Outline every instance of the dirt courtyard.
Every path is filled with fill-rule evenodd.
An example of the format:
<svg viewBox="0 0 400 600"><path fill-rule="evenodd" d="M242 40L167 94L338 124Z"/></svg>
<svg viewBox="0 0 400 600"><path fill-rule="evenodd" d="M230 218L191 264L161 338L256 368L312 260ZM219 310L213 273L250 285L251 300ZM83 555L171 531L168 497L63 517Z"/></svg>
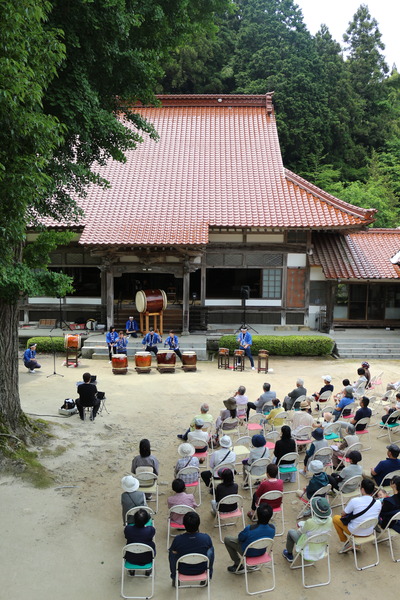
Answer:
<svg viewBox="0 0 400 600"><path fill-rule="evenodd" d="M57 357L57 369L64 377L46 377L53 372L53 359L39 356L43 368L34 375L29 375L21 362L20 389L23 410L30 414L40 416L53 424L52 452L44 451L41 461L55 476L54 486L43 490L34 488L14 475L0 473L0 532L0 598L10 600L112 600L120 598L121 552L124 542L120 501L120 478L130 472L131 459L138 453L139 440L145 437L150 439L153 452L160 460L160 505L155 520L157 549L155 598L172 599L176 596L169 577L166 537L167 504L179 442L175 434L183 432L203 402L208 402L215 421L222 407L222 401L234 393L240 384L246 386L249 399L253 401L262 393L262 383L268 380L280 399L293 388L297 377L304 377L308 394L317 391L322 385L321 375L331 374L337 392L345 376L354 382L360 361L328 358L270 358L273 373L264 376L247 368L243 373L218 370L216 362L201 362L196 373L185 373L179 368L172 374L136 374L133 369L125 376L114 376L107 361L82 360L78 369L62 367L62 357ZM332 583L325 593L364 599L379 591L384 600L398 599L397 577L400 566L392 562L387 544L380 544L380 565L362 572L356 571L352 554L338 555L339 541L333 531L331 546ZM324 588L306 590L302 587L300 571L291 571L282 556L287 530L295 525L299 502L294 493L284 496L285 535L275 539L276 589L265 597L318 598L324 592ZM202 503L200 507L201 531L211 534L215 548L214 576L211 587L212 598L222 600L235 589L241 598L246 598L244 577L228 574L229 557L219 538L210 509L210 498L203 485ZM76 395L75 384L86 370L97 375L98 389L107 392L106 410L93 422L81 422L78 416L59 418L57 412L64 399ZM376 427L372 432L372 449L363 454L363 468L372 467L386 455L387 438L376 439ZM371 361L371 375L384 371L384 383L400 379L400 361ZM327 575L324 562L306 571L311 582ZM372 546L359 554L363 565L373 554ZM150 585L142 579L135 586L139 596ZM246 512L250 506L250 491L239 490L245 499ZM250 575L250 585L260 583L259 572ZM194 590L181 591L182 597L193 597ZM206 591L196 591L196 597L206 597ZM230 534L241 530L230 527L225 530ZM395 549L400 557L400 544L397 540Z"/></svg>

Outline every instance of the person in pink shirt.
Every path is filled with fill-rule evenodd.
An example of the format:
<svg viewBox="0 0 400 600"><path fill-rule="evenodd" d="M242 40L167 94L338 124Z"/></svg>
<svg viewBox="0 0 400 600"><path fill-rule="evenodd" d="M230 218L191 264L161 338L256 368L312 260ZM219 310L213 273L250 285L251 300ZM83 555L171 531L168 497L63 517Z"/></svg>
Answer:
<svg viewBox="0 0 400 600"><path fill-rule="evenodd" d="M252 510L247 513L248 518L253 518L254 512L259 502L259 498L265 493L272 491L279 491L283 492L283 482L281 479L277 479L278 471L278 465L271 463L267 467L266 474L268 479L264 479L259 486L253 496L251 508ZM268 501L268 504L273 508L271 509L279 508L282 502L282 498L277 499Z"/></svg>
<svg viewBox="0 0 400 600"><path fill-rule="evenodd" d="M185 505L190 507L196 509L198 505L195 501L193 494L187 494L185 484L182 479L176 478L172 483L172 490L176 493L167 499L168 505L168 509L178 505ZM171 518L174 522L179 524L183 524L183 515L171 512Z"/></svg>

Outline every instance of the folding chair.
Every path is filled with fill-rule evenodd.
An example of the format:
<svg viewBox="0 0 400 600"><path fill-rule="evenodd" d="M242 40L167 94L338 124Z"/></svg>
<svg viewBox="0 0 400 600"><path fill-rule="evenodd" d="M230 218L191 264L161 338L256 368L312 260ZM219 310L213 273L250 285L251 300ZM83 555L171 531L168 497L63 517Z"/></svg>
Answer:
<svg viewBox="0 0 400 600"><path fill-rule="evenodd" d="M200 481L201 483L200 472L200 468L193 466L188 466L181 469L177 474L176 478L181 478L181 475L192 475L197 474L197 480L190 483L185 482L185 486L190 492L193 488L198 490L198 501L197 503L199 507L201 504L201 488Z"/></svg>
<svg viewBox="0 0 400 600"><path fill-rule="evenodd" d="M190 442L195 449L195 454L193 455L199 459L199 461L204 458L205 462L203 468L208 468L209 455L208 450L203 451L204 446L204 442L200 440L193 440Z"/></svg>
<svg viewBox="0 0 400 600"><path fill-rule="evenodd" d="M355 409L356 403L354 402L348 404L341 409L341 412L338 418L338 420L345 419L350 419L354 418L353 410ZM343 413L346 411L350 410L350 413L345 415Z"/></svg>
<svg viewBox="0 0 400 600"><path fill-rule="evenodd" d="M210 482L210 486L212 486L212 492L214 501L215 499L215 483L217 483L220 481L219 472L225 469L230 469L235 475L235 465L232 463L221 463L212 469L212 477Z"/></svg>
<svg viewBox="0 0 400 600"><path fill-rule="evenodd" d="M273 490L265 493L261 495L256 505L257 508L263 501L267 502L281 498L281 503L279 507L273 508L273 515L272 519L274 519L275 515L280 514L282 523L282 531L279 533L275 532L275 537L279 537L283 535L285 530L284 521L283 493L283 492L277 490ZM257 520L257 514L255 510L254 512L252 520L255 521Z"/></svg>
<svg viewBox="0 0 400 600"><path fill-rule="evenodd" d="M392 477L400 476L400 470L396 470L392 472L391 472L384 476L384 477L381 483L378 487L378 491L382 490L389 493L391 492L391 488L390 485L383 485L385 481L390 481L394 478Z"/></svg>
<svg viewBox="0 0 400 600"><path fill-rule="evenodd" d="M266 469L268 465L271 462L269 458L261 458L256 460L250 465L245 469L245 473L243 482L243 486L249 485L251 498L253 493L253 484L266 478ZM259 472L263 470L263 473Z"/></svg>
<svg viewBox="0 0 400 600"><path fill-rule="evenodd" d="M235 464L241 464L243 459L248 458L250 452L251 440L251 436L245 435L247 436L241 436L237 441L237 445L233 446L233 451L235 452L237 460Z"/></svg>
<svg viewBox="0 0 400 600"><path fill-rule="evenodd" d="M246 424L246 429L249 435L253 435L259 433L263 433L264 431L264 419L262 414L260 413L256 413L249 417Z"/></svg>
<svg viewBox="0 0 400 600"><path fill-rule="evenodd" d="M207 587L208 596L208 600L210 600L210 592L209 559L206 555L195 553L191 553L183 556L178 559L176 565L175 583L176 591L176 600L179 600L179 590L185 588L194 588ZM197 575L186 575L179 573L179 566L182 564L188 564L192 565L206 563L206 570Z"/></svg>
<svg viewBox="0 0 400 600"><path fill-rule="evenodd" d="M358 399L362 397L365 393L366 389L366 382L365 384L360 386L357 390L354 391L354 397L356 397Z"/></svg>
<svg viewBox="0 0 400 600"><path fill-rule="evenodd" d="M299 475L298 468L299 456L297 452L291 452L286 454L280 458L277 464L278 468L278 478L281 478L281 474L296 473L296 478L297 486L300 487ZM291 463L292 464L283 464L282 465L283 461ZM283 493L291 493L289 490Z"/></svg>
<svg viewBox="0 0 400 600"><path fill-rule="evenodd" d="M243 565L244 569L246 592L249 595L253 595L271 591L275 589L275 574L273 553L272 549L273 545L273 539L269 538L261 538L251 543L246 547L238 567L238 571ZM248 581L248 575L249 571L259 571L263 566L271 568L272 576L272 587L250 592L249 588ZM259 556L247 556L248 551L256 549L259 550L265 549L264 553Z"/></svg>
<svg viewBox="0 0 400 600"><path fill-rule="evenodd" d="M228 417L222 421L220 428L220 437L225 434L231 436L236 435L240 438L240 432L239 430L240 422L238 417Z"/></svg>
<svg viewBox="0 0 400 600"><path fill-rule="evenodd" d="M353 444L352 444L345 449L343 453L343 455L339 455L340 462L339 463L337 467L332 470L336 472L339 471L342 466L345 466L345 462L349 462L348 456L350 452L356 450L361 452L362 450L362 444L361 442L357 442Z"/></svg>
<svg viewBox="0 0 400 600"><path fill-rule="evenodd" d="M125 526L128 525L128 518L129 516L133 516L138 510L143 509L149 514L151 523L147 523L152 525L152 518L155 514L155 513L150 507L146 506L135 506L127 511L125 517Z"/></svg>
<svg viewBox="0 0 400 600"><path fill-rule="evenodd" d="M106 413L109 414L109 412L106 406L106 402L107 398L104 392L100 392L100 390L97 395L97 397L100 401L100 406L97 414L99 415L100 414L101 416L104 409Z"/></svg>
<svg viewBox="0 0 400 600"><path fill-rule="evenodd" d="M170 537L176 537L171 532L177 530L181 532L185 532L185 528L183 524L177 523L172 520L171 515L174 514L184 515L189 512L198 512L193 508L186 505L175 505L169 509L167 523L167 550L169 549L170 543Z"/></svg>
<svg viewBox="0 0 400 600"><path fill-rule="evenodd" d="M266 447L269 449L273 449L279 437L279 432L275 430L274 430L265 434L266 443Z"/></svg>
<svg viewBox="0 0 400 600"><path fill-rule="evenodd" d="M333 466L332 461L333 449L329 447L324 447L316 451L308 460L307 464L310 465L311 461L318 460L322 462L324 466L324 472L328 468ZM305 476L307 477L307 471ZM306 472L306 467L305 470Z"/></svg>
<svg viewBox="0 0 400 600"><path fill-rule="evenodd" d="M332 422L325 426L324 431L324 438L329 441L333 440L337 440L341 438L341 424L338 422Z"/></svg>
<svg viewBox="0 0 400 600"><path fill-rule="evenodd" d="M389 541L390 551L393 562L400 562L400 558L396 559L394 555L393 544L392 538L400 536L399 532L391 528L391 524L397 521L400 521L400 511L393 515L385 528L380 533L377 538L378 544L385 541ZM388 537L383 537L386 536Z"/></svg>
<svg viewBox="0 0 400 600"><path fill-rule="evenodd" d="M370 425L370 417L366 417L361 419L357 421L356 426L361 425L366 425L365 429L361 430L356 430L357 437L358 436L364 436L364 435L368 436L368 447L362 446L362 451L366 451L371 449L371 445L370 433L368 428Z"/></svg>
<svg viewBox="0 0 400 600"><path fill-rule="evenodd" d="M342 488L337 491L335 489L336 496L339 495L340 499L340 504L336 504L331 506L332 509L341 505L343 511L345 506L345 501L353 497L360 496L360 486L363 478L362 474L357 476L354 476L348 479L345 483ZM342 491L352 487L354 486L356 488L351 491Z"/></svg>
<svg viewBox="0 0 400 600"><path fill-rule="evenodd" d="M382 371L377 375L371 378L369 386L371 390L382 385L382 380L383 374L384 372Z"/></svg>
<svg viewBox="0 0 400 600"><path fill-rule="evenodd" d="M302 572L302 582L304 588L311 588L323 586L330 584L331 578L330 560L329 547L330 533L322 533L310 536L307 540L304 546L295 556L293 561L290 565L290 569L297 569L301 568ZM315 566L315 563L323 559L326 558L328 567L328 579L327 581L309 585L306 584L305 577L305 568L311 566ZM319 558L310 559L310 544L324 544L324 548ZM301 560L301 565L294 565L299 557Z"/></svg>
<svg viewBox="0 0 400 600"><path fill-rule="evenodd" d="M375 528L378 523L378 518L368 518L361 522L357 527L354 532L350 533L350 535L345 532L344 533L347 539L346 544L350 542L352 545L356 569L360 571L369 568L379 565L379 553ZM358 564L356 546L361 546L371 542L373 542L375 546L376 556L376 562L360 567ZM367 536L363 536L357 535L357 532L367 529L373 527L372 533Z"/></svg>
<svg viewBox="0 0 400 600"><path fill-rule="evenodd" d="M324 412L326 412L326 408L324 406L320 406L323 405L331 399L332 393L331 391L326 391L321 394L317 400L313 397L312 396L312 400L316 400L317 406L313 409L313 413L318 416Z"/></svg>
<svg viewBox="0 0 400 600"><path fill-rule="evenodd" d="M396 410L391 413L386 423L380 422L379 427L385 431L380 435L376 437L380 438L388 435L391 444L394 440L392 439L392 435L400 431L400 410ZM393 419L397 420L388 424L388 421Z"/></svg>
<svg viewBox="0 0 400 600"><path fill-rule="evenodd" d="M274 422L278 420L283 420L283 423L280 425L275 425L269 421L267 421L268 424L269 422L272 429L273 430L277 430L274 428L280 428L284 425L286 420L288 420L289 416L289 413L285 411L281 411L283 412L277 414L274 418L273 420Z"/></svg>
<svg viewBox="0 0 400 600"><path fill-rule="evenodd" d="M158 497L159 493L158 488L158 477L155 473L148 471L141 472L140 473L138 469L135 474L135 478L139 480L139 486L138 490L147 494L151 494L155 493L156 497L156 508L155 513L159 512L158 511Z"/></svg>
<svg viewBox="0 0 400 600"><path fill-rule="evenodd" d="M312 443L311 434L314 428L311 426L303 426L294 434L292 434L294 439L295 439L297 449L298 448L302 446L305 446Z"/></svg>
<svg viewBox="0 0 400 600"><path fill-rule="evenodd" d="M302 497L301 496L300 501L304 503L304 505L301 509L297 517L299 519L308 516L309 511L311 515L311 502L314 498L319 497L326 497L331 492L332 488L331 483L321 487L312 495L310 499Z"/></svg>
<svg viewBox="0 0 400 600"><path fill-rule="evenodd" d="M122 563L121 592L122 598L148 600L154 596L155 569L154 550L148 545L140 543L131 543L124 546L123 550ZM124 590L125 576L131 576L130 571L134 571L135 579L135 591L137 587L137 577L143 577L150 578L151 582L151 593L144 595L126 595ZM151 562L144 565L138 565L128 562L125 558L126 552L131 552L137 554L151 552L152 556Z"/></svg>
<svg viewBox="0 0 400 600"><path fill-rule="evenodd" d="M215 523L214 527L218 527L219 531L220 541L224 543L222 536L222 526L236 525L237 519L241 517L243 525L243 530L245 527L245 523L243 505L243 497L238 494L232 494L221 499L218 503L216 509ZM220 512L220 505L232 505L236 504L237 508L231 511L227 512ZM236 519L233 522L232 519Z"/></svg>
<svg viewBox="0 0 400 600"><path fill-rule="evenodd" d="M298 397L294 402L291 409L293 411L298 411L300 410L300 406L303 401L307 400L307 399L306 395L301 395L303 396Z"/></svg>

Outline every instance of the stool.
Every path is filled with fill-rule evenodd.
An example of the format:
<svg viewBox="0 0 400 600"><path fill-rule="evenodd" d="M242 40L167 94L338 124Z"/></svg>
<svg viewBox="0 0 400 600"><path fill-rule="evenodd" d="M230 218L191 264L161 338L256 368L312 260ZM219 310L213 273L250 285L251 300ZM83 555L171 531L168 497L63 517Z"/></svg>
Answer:
<svg viewBox="0 0 400 600"><path fill-rule="evenodd" d="M93 420L93 406L87 406L89 407L84 407L83 415L84 419L82 420L86 421L88 416L90 420Z"/></svg>
<svg viewBox="0 0 400 600"><path fill-rule="evenodd" d="M239 349L235 349L237 350L234 350L234 355L233 370L242 371L244 371L244 354L245 356L244 350Z"/></svg>
<svg viewBox="0 0 400 600"><path fill-rule="evenodd" d="M229 369L229 349L225 348L220 348L218 352L218 369Z"/></svg>
<svg viewBox="0 0 400 600"><path fill-rule="evenodd" d="M260 349L258 353L258 357L257 368L258 374L262 371L266 373L268 373L268 367L269 353L268 351L264 349ZM265 362L264 366L263 367L264 360Z"/></svg>

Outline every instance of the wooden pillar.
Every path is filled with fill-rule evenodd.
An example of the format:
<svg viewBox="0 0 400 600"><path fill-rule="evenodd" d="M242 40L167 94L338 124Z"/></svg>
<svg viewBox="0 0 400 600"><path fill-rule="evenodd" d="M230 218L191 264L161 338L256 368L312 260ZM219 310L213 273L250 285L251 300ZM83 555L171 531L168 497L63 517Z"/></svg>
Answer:
<svg viewBox="0 0 400 600"><path fill-rule="evenodd" d="M106 317L107 321L106 325L108 330L114 323L114 279L112 270L108 269L105 271L106 287Z"/></svg>
<svg viewBox="0 0 400 600"><path fill-rule="evenodd" d="M333 319L334 307L337 290L337 281L329 281L327 284L328 289L327 290L326 314L326 321L327 331L329 334L329 330L332 329L333 323Z"/></svg>
<svg viewBox="0 0 400 600"><path fill-rule="evenodd" d="M189 304L190 282L190 274L188 261L185 261L183 268L183 304L182 327L182 335L189 335Z"/></svg>
<svg viewBox="0 0 400 600"><path fill-rule="evenodd" d="M201 285L200 294L201 306L203 307L205 306L206 292L206 265L204 262L204 256L203 258L203 262L201 266Z"/></svg>

